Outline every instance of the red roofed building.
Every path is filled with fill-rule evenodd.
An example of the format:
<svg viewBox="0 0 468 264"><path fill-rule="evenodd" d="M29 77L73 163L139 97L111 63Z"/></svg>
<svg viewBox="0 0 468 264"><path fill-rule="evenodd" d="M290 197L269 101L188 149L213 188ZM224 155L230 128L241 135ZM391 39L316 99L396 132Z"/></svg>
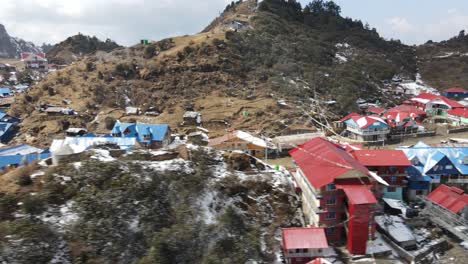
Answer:
<svg viewBox="0 0 468 264"><path fill-rule="evenodd" d="M282 228L283 253L287 264L305 264L319 257L328 256L334 252L332 248L329 247L324 228L312 227L301 227L297 228Z"/></svg>
<svg viewBox="0 0 468 264"><path fill-rule="evenodd" d="M353 112L349 114L339 120L338 122L343 122L349 119L354 116L361 116L360 114Z"/></svg>
<svg viewBox="0 0 468 264"><path fill-rule="evenodd" d="M339 243L345 240L346 234L346 228L348 228L348 248L352 254L364 254L370 228L355 227L355 221L364 221L366 225L372 226L371 222L372 214L366 214L370 217L367 222L360 218L352 218L348 223L344 223L351 209L350 204L361 204L363 198L366 202L369 213L375 209L375 199L369 189L375 186L376 181L383 181L374 175L364 166L356 160L342 148L322 138L317 137L294 149L289 152L298 167L294 177L295 181L301 192L303 210L306 223L315 226L324 227L329 243ZM357 187L348 193L344 187L349 185L357 185L362 187ZM351 226L353 226L353 232L349 232Z"/></svg>
<svg viewBox="0 0 468 264"><path fill-rule="evenodd" d="M447 111L448 117L450 119L456 124L454 125L468 125L468 108L454 108L456 109L451 109Z"/></svg>
<svg viewBox="0 0 468 264"><path fill-rule="evenodd" d="M347 224L347 243L346 243L348 251L355 254L365 254L367 243L374 236L376 227L373 217L374 217L375 206L377 201L373 193L370 191L368 186L364 185L344 185L336 184L337 188L342 189L346 195L347 201L346 200L347 205L346 209L350 220Z"/></svg>
<svg viewBox="0 0 468 264"><path fill-rule="evenodd" d="M371 106L367 108L366 112L369 114L381 115L382 114L385 112L385 109L380 107Z"/></svg>
<svg viewBox="0 0 468 264"><path fill-rule="evenodd" d="M417 96L410 99L411 103L415 106L419 108L424 110L426 106L427 103L438 96L438 95L433 94L429 93L422 93Z"/></svg>
<svg viewBox="0 0 468 264"><path fill-rule="evenodd" d="M42 70L47 70L47 65L48 65L45 53L21 53L21 57L23 62L25 63L25 68L27 69Z"/></svg>
<svg viewBox="0 0 468 264"><path fill-rule="evenodd" d="M439 96L435 98L426 103L425 111L430 114L433 115L440 115L444 116L447 115L447 111L451 109L458 108L464 108L465 106L461 104L456 101L449 99L443 96Z"/></svg>
<svg viewBox="0 0 468 264"><path fill-rule="evenodd" d="M414 117L415 120L420 121L427 117L427 113L424 111L414 106L408 105L400 105L395 107L394 107L386 111L384 116L388 119L389 119L389 117L393 119L396 118L397 115L401 113L406 113L410 116Z"/></svg>
<svg viewBox="0 0 468 264"><path fill-rule="evenodd" d="M427 196L428 199L453 213L458 214L468 205L468 195L464 193L464 191L458 188L454 187L450 187L442 184L429 194Z"/></svg>
<svg viewBox="0 0 468 264"><path fill-rule="evenodd" d="M402 150L396 150L383 149L379 150L357 150L350 153L369 170L375 172L385 180L390 185L383 187L382 193L384 198L403 200L403 192L407 185L406 179L407 175L406 169L412 165L405 154Z"/></svg>
<svg viewBox="0 0 468 264"><path fill-rule="evenodd" d="M443 95L449 98L460 99L468 98L468 90L465 89L460 87L455 87L453 88L449 88L445 90L444 89Z"/></svg>

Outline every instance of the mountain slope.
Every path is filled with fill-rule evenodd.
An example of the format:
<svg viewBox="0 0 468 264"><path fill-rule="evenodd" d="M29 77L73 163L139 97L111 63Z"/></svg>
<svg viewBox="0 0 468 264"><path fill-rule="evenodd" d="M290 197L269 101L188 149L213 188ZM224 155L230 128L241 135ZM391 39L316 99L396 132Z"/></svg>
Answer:
<svg viewBox="0 0 468 264"><path fill-rule="evenodd" d="M18 58L22 52L41 52L41 49L30 42L28 42L19 38L11 37L6 30L4 26L0 23L0 58Z"/></svg>
<svg viewBox="0 0 468 264"><path fill-rule="evenodd" d="M50 62L58 64L69 64L79 59L79 57L93 53L97 51L102 51L109 52L117 48L121 47L113 41L109 39L102 41L95 37L87 36L80 34L70 37L63 41L55 45L47 51L47 55Z"/></svg>
<svg viewBox="0 0 468 264"><path fill-rule="evenodd" d="M184 105L191 104L203 114L204 124L215 136L224 133L226 128L233 127L240 129L254 130L271 136L293 127L311 128L312 124L303 112L332 119L356 108L355 99L382 100L381 89L383 80L389 80L396 74L414 78L416 71L414 49L395 41L387 41L381 38L375 30L365 26L362 22L340 17L338 7L325 4L307 6L304 12L293 2L278 0L264 0L258 8L254 1L243 1L228 9L203 32L195 35L171 38L147 46L139 45L106 53L99 52L49 76L26 95L18 100L12 112L23 117L21 141L27 138L33 143L47 144L58 133L70 126L86 126L93 132L105 132L105 118L169 123L176 131L186 129L181 126ZM34 106L41 102L61 104L64 98L71 99L71 106L81 114L75 117L47 117L35 111ZM127 106L138 106L145 112L148 108L157 109L159 116L126 116L123 109ZM234 20L240 20L245 25L241 30L233 31L229 25ZM320 102L336 99L337 104L329 107ZM277 105L279 99L287 101L288 109Z"/></svg>
<svg viewBox="0 0 468 264"><path fill-rule="evenodd" d="M417 47L418 64L422 77L431 85L441 90L447 88L459 86L464 87L468 87L468 35L465 35L464 29L459 35L448 40L447 41L435 42L430 41L423 45Z"/></svg>
<svg viewBox="0 0 468 264"><path fill-rule="evenodd" d="M298 205L285 173L275 171L262 171L252 168L248 172L232 170L219 152L189 145L185 150L138 151L113 159L105 149L96 149L83 154L81 159L63 163L57 167L42 168L32 164L27 170L43 175L35 179L33 184L28 186L17 186L14 181L25 171L2 175L0 190L0 263L133 263L142 264L159 263L163 264L178 263L245 263L250 260L260 263L271 263L278 258L280 248L277 238L280 227L297 226L301 223L296 216ZM20 190L5 190L5 180Z"/></svg>

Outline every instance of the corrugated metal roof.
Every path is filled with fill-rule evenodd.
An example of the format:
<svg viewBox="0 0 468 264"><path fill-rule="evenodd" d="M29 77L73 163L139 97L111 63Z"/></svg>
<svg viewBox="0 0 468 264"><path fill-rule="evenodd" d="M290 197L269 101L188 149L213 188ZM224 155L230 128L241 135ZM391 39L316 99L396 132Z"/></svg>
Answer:
<svg viewBox="0 0 468 264"><path fill-rule="evenodd" d="M258 137L256 137L249 133L243 131L237 130L230 133L224 135L220 137L211 139L209 141L209 146L215 146L227 141L237 138L262 148L266 148L268 147L268 143L264 140Z"/></svg>
<svg viewBox="0 0 468 264"><path fill-rule="evenodd" d="M11 94L12 92L10 88L5 87L1 87L0 90L0 94Z"/></svg>
<svg viewBox="0 0 468 264"><path fill-rule="evenodd" d="M339 122L343 122L349 119L354 116L363 116L357 113L353 112L349 114L340 119Z"/></svg>
<svg viewBox="0 0 468 264"><path fill-rule="evenodd" d="M377 203L377 201L374 195L368 188L366 185L342 185L338 184L335 188L341 189L345 192L346 196L348 199L350 204L358 205L367 204L373 204Z"/></svg>
<svg viewBox="0 0 468 264"><path fill-rule="evenodd" d="M432 168L431 165L436 165L438 161L443 158L443 156L447 157L459 172L463 175L468 175L468 164L463 164L463 159L468 156L468 147L432 147L421 142L411 147L399 147L398 149L402 150L409 159L412 160L415 158L422 163L423 167L423 173L428 172Z"/></svg>
<svg viewBox="0 0 468 264"><path fill-rule="evenodd" d="M395 115L395 114L400 112L413 113L417 115L426 115L428 114L424 111L414 106L408 105L400 105L395 107L394 107L386 111L385 116L389 115Z"/></svg>
<svg viewBox="0 0 468 264"><path fill-rule="evenodd" d="M290 151L289 153L306 177L312 186L319 188L333 182L334 179L350 171L354 171L358 172L357 177L362 176L369 175L369 171L364 166L354 159L345 151L334 144L320 137L317 137L309 141Z"/></svg>
<svg viewBox="0 0 468 264"><path fill-rule="evenodd" d="M450 187L446 185L441 185L433 191L427 195L427 198L445 208L453 212L453 213L457 213L461 211L468 203L468 195L463 193L463 191L459 189L454 187Z"/></svg>
<svg viewBox="0 0 468 264"><path fill-rule="evenodd" d="M11 165L20 166L25 164L26 163L31 163L32 161L45 159L49 157L50 157L51 154L47 152L48 153L36 154L19 155L1 156L0 159L0 169L4 169L6 167Z"/></svg>
<svg viewBox="0 0 468 264"><path fill-rule="evenodd" d="M282 228L283 250L296 249L321 249L329 247L325 233L324 228L312 227L304 227L300 228Z"/></svg>
<svg viewBox="0 0 468 264"><path fill-rule="evenodd" d="M411 166L411 162L408 159L403 151L399 150L380 149L378 150L356 150L351 152L354 157L362 164L366 166Z"/></svg>
<svg viewBox="0 0 468 264"><path fill-rule="evenodd" d="M0 151L0 156L20 155L24 155L34 153L41 153L45 151L43 150L26 144L22 144L22 145L13 146L11 147L1 148Z"/></svg>
<svg viewBox="0 0 468 264"><path fill-rule="evenodd" d="M452 87L454 88L449 88L444 90L444 92L455 93L468 93L468 90L465 89L460 87Z"/></svg>
<svg viewBox="0 0 468 264"><path fill-rule="evenodd" d="M453 108L455 109L451 109L446 112L449 114L455 116L463 117L468 118L468 108Z"/></svg>
<svg viewBox="0 0 468 264"><path fill-rule="evenodd" d="M385 108L378 107L372 106L371 106L367 108L367 111L371 113L377 114L381 114L381 113L385 112Z"/></svg>
<svg viewBox="0 0 468 264"><path fill-rule="evenodd" d="M127 130L129 133L122 137L137 137L138 142L161 141L163 140L169 128L169 126L165 124L155 124L133 123L124 123L116 122L111 132L113 134L123 133ZM149 139L145 139L144 136L151 136L151 140Z"/></svg>

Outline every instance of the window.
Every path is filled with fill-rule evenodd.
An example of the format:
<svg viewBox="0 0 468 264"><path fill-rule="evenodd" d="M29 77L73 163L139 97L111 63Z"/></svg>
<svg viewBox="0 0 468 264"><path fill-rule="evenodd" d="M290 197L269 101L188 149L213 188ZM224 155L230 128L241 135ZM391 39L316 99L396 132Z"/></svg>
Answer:
<svg viewBox="0 0 468 264"><path fill-rule="evenodd" d="M336 217L336 212L327 212L325 215L325 219L335 219Z"/></svg>
<svg viewBox="0 0 468 264"><path fill-rule="evenodd" d="M336 203L336 198L334 197L332 197L326 200L326 205L335 205Z"/></svg>
<svg viewBox="0 0 468 264"><path fill-rule="evenodd" d="M327 191L330 190L335 190L336 188L334 184L333 183L329 183L331 184L326 185L326 189Z"/></svg>
<svg viewBox="0 0 468 264"><path fill-rule="evenodd" d="M326 235L330 235L334 234L335 230L334 228L326 228L325 231Z"/></svg>
<svg viewBox="0 0 468 264"><path fill-rule="evenodd" d="M387 192L395 192L396 191L396 187L387 187Z"/></svg>
<svg viewBox="0 0 468 264"><path fill-rule="evenodd" d="M393 184L397 182L397 177L395 176L391 176L390 178L390 182Z"/></svg>
<svg viewBox="0 0 468 264"><path fill-rule="evenodd" d="M446 165L445 168L446 170L450 170L454 168L453 167L452 165Z"/></svg>
<svg viewBox="0 0 468 264"><path fill-rule="evenodd" d="M416 195L424 195L424 190L416 190Z"/></svg>

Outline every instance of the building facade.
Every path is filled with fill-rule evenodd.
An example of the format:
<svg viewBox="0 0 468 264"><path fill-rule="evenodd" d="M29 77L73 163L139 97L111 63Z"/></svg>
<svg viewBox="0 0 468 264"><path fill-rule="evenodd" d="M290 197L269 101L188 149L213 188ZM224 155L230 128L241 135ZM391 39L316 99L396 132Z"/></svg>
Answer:
<svg viewBox="0 0 468 264"><path fill-rule="evenodd" d="M390 132L390 128L384 120L379 117L371 116L353 116L345 121L346 127L346 132L348 137L355 140L363 142L371 142L386 141L387 137Z"/></svg>
<svg viewBox="0 0 468 264"><path fill-rule="evenodd" d="M354 159L340 147L322 138L317 137L290 151L291 155L298 167L294 177L295 183L299 188L306 224L324 228L329 243L336 244L345 243L349 252L353 254L365 254L368 240L373 237L375 230L373 219L377 201L372 191L375 187L373 176L364 166Z"/></svg>

